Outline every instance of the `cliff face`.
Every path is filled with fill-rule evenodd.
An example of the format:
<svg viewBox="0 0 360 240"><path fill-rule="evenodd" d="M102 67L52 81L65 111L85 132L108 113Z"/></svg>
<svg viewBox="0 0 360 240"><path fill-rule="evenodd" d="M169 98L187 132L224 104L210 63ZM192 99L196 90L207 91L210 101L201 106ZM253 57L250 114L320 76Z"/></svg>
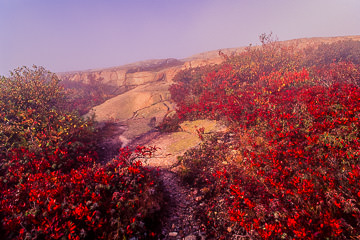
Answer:
<svg viewBox="0 0 360 240"><path fill-rule="evenodd" d="M168 89L171 84L174 76L183 69L211 64L218 64L223 60L219 55L219 50L197 54L183 60L172 59L150 60L135 63L117 67L74 72L58 73L59 77L66 81L87 84L101 83L115 89L125 89L121 94L93 108L88 114L95 114L95 119L100 122L111 120L125 124L128 129L124 134L129 138L133 138L149 131L160 122L166 114L173 110L175 107L171 101ZM324 43L329 43L341 40L360 40L360 36L348 36L346 37L322 38L314 38L298 39L281 42L280 43L286 45L294 45L298 48L304 48L310 46L315 46ZM239 53L245 51L247 47L231 48L220 50L226 54Z"/></svg>
<svg viewBox="0 0 360 240"><path fill-rule="evenodd" d="M171 101L169 86L173 83L172 80L177 73L183 69L191 67L195 67L210 64L220 63L222 59L218 56L210 58L196 58L184 60L169 59L153 60L144 61L127 65L105 69L91 70L76 72L58 73L59 77L64 81L71 82L76 82L84 84L102 84L115 89L123 89L122 93L112 98L97 106L93 107L87 115L94 115L96 120L100 122L105 122L109 121L118 122L126 126L127 129L124 134L128 138L133 139L138 136L151 130L163 120L164 116L174 110L175 106Z"/></svg>
<svg viewBox="0 0 360 240"><path fill-rule="evenodd" d="M91 84L95 82L99 82L116 87L124 87L122 86L134 87L153 82L171 82L176 73L185 68L201 66L208 64L213 64L220 63L222 59L218 56L217 52L208 57L195 57L182 60L172 59L150 60L144 61L122 66L103 69L58 73L60 78L65 81L80 82L86 84Z"/></svg>
<svg viewBox="0 0 360 240"><path fill-rule="evenodd" d="M91 84L95 82L101 82L104 84L116 87L127 86L137 86L152 82L160 81L173 78L171 69L180 67L185 63L179 60L173 59L164 59L162 60L150 60L118 67L109 68L105 69L91 70L75 72L59 73L60 78L66 81L71 81L80 82L86 84Z"/></svg>

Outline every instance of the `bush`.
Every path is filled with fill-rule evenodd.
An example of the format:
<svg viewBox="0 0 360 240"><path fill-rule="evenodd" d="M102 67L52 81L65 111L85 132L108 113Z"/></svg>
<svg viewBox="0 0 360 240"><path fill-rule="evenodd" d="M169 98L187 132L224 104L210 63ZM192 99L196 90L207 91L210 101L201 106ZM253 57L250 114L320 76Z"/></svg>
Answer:
<svg viewBox="0 0 360 240"><path fill-rule="evenodd" d="M129 86L115 87L111 85L103 83L103 78L97 79L95 75L89 73L87 77L89 82L87 83L78 82L69 80L66 76L63 76L62 81L59 83L63 86L67 93L68 101L68 105L73 109L75 109L82 115L86 114L93 106L99 105L103 103L107 100L120 94L121 94L129 89Z"/></svg>
<svg viewBox="0 0 360 240"><path fill-rule="evenodd" d="M166 114L166 115L163 120L159 125L157 128L160 132L175 132L179 130L181 128L179 124L180 122L180 120L177 114L172 114L170 113L175 113L173 112L169 112L170 114Z"/></svg>
<svg viewBox="0 0 360 240"><path fill-rule="evenodd" d="M227 238L230 234L255 239L350 239L360 236L360 204L360 166L359 162L360 90L358 83L358 74L359 64L346 62L337 62L309 68L301 68L302 62L293 62L294 58L281 50L263 48L252 52L228 58L226 62L204 76L192 79L200 81L201 90L188 90L191 86L178 81L173 88L172 94L179 92L183 94L193 93L192 98L179 97L178 112L180 117L189 119L206 117L214 119L227 118L229 125L230 133L234 135L225 149L219 142L208 141L198 150L193 150L185 155L183 161L184 167L183 171L184 179L188 182L202 183L197 187L211 189L198 212L200 217L217 238ZM185 104L181 99L189 99Z"/></svg>
<svg viewBox="0 0 360 240"><path fill-rule="evenodd" d="M26 151L21 156L15 155L12 160L17 162L17 169L7 169L9 174L1 179L1 210L3 233L6 239L58 239L64 237L71 239L102 239L130 237L146 238L151 233L147 232L144 219L149 217L159 208L158 201L160 197L155 195L156 185L150 172L141 166L140 162L136 158L146 156L147 152L143 149L134 154L124 148L120 153L119 158L115 159L103 166L95 163L93 159L87 157L86 162L92 165L72 169L67 173L60 170L53 170L50 165L45 168L38 164L42 159L36 158ZM21 171L27 167L20 163L27 156L32 165L41 171L34 173L25 173Z"/></svg>
<svg viewBox="0 0 360 240"><path fill-rule="evenodd" d="M314 66L320 67L328 65L335 62L351 62L357 65L360 65L360 41L348 40L339 41L332 43L323 43L316 47L309 47L304 50L304 62L305 66L309 67Z"/></svg>
<svg viewBox="0 0 360 240"><path fill-rule="evenodd" d="M249 117L259 124L252 126L252 131L263 137L264 144L259 144L255 139L250 139L251 149L241 148L244 158L239 160L239 164L244 170L229 187L234 198L230 212L230 218L240 224L252 237L265 239L272 238L304 238L308 239L327 238L349 238L358 235L359 223L359 184L354 182L354 177L359 170L359 166L357 154L359 150L358 117L358 101L360 90L353 85L335 84L329 87L317 86L289 90L270 95L257 113Z"/></svg>
<svg viewBox="0 0 360 240"><path fill-rule="evenodd" d="M75 147L85 147L84 142L86 142L86 147L91 146L91 140L94 136L93 122L83 120L74 112L67 108L68 106L67 97L63 89L59 84L59 80L54 73L47 72L43 67L36 67L32 70L25 67L13 71L10 78L1 77L0 94L0 112L1 116L0 123L0 156L5 157L12 149L24 147L34 152L40 152L45 147L54 151L58 148L65 148L76 155Z"/></svg>
<svg viewBox="0 0 360 240"><path fill-rule="evenodd" d="M139 147L133 152L127 149L122 149L118 158L102 165L98 161L96 151L96 133L91 119L84 120L76 113L66 108L67 97L63 89L59 86L57 77L41 68L36 67L32 70L25 68L15 70L9 78L1 78L0 107L1 113L0 128L1 147L0 178L0 213L1 225L0 234L5 239L76 239L147 238L153 233L146 229L146 220L159 207L158 203L161 199L150 171L141 166L140 158L148 158L155 149Z"/></svg>

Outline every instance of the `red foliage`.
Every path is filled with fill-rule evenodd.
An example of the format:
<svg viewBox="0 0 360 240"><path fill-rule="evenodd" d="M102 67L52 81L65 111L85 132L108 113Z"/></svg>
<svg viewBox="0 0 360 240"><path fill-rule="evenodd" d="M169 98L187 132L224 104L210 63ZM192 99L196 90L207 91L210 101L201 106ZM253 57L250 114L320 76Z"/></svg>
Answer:
<svg viewBox="0 0 360 240"><path fill-rule="evenodd" d="M1 239L119 239L135 237L139 239L148 237L148 233L144 221L154 210L160 197L155 195L156 186L149 170L141 166L140 158L149 158L155 149L151 148L139 147L133 152L128 149L121 149L119 157L105 164L99 164L95 150L96 132L93 127L94 123L90 119L85 120L75 113L65 108L67 97L56 76L36 66L33 70L22 68L15 70L11 78L1 78L0 91L0 216L1 223L0 230Z"/></svg>
<svg viewBox="0 0 360 240"><path fill-rule="evenodd" d="M143 148L134 153L126 149L122 149L119 157L103 166L95 163L94 158L88 155L83 156L76 159L82 165L75 168L64 164L63 168L55 169L50 166L66 159L66 152L52 155L47 159L43 156L37 156L26 150L22 149L12 156L6 176L1 178L1 205L0 210L5 238L14 239L37 238L58 239L64 236L70 239L78 239L87 237L99 239L118 238L134 236L144 237L145 230L142 222L144 217L148 214L149 209L145 208L146 199L155 198L150 193L155 184L151 179L151 175L136 158L145 156L153 150Z"/></svg>
<svg viewBox="0 0 360 240"><path fill-rule="evenodd" d="M206 116L215 119L226 119L231 123L230 128L238 137L232 142L241 158L234 159L234 163L226 168L229 172L220 174L222 192L228 192L227 198L229 202L228 216L229 220L237 223L248 235L255 239L346 239L360 236L360 178L359 174L360 134L360 89L358 85L358 68L349 63L336 63L329 69L322 69L313 76L305 68L299 71L289 70L274 71L259 77L257 81L246 84L242 83L231 65L224 65L219 69L206 75L202 89L192 102L180 102L178 109L179 117L189 118ZM219 207L215 204L207 209L208 215ZM242 138L245 132L248 137L246 147ZM216 153L208 158L218 158Z"/></svg>

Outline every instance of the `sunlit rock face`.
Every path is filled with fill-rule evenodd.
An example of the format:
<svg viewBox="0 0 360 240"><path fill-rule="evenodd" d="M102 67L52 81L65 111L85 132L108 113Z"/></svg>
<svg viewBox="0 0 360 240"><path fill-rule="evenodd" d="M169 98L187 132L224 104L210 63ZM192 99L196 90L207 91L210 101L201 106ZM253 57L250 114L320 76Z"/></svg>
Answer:
<svg viewBox="0 0 360 240"><path fill-rule="evenodd" d="M173 78L179 71L185 68L186 61L173 59L164 59L160 60L150 60L112 68L94 70L90 70L78 72L60 73L58 74L62 80L70 82L76 82L87 85L96 84L103 84L115 90L122 88L122 93L91 109L87 115L88 116L94 115L96 121L101 122L120 122L127 126L127 135L132 138L152 130L161 122L165 115L174 110L175 107L171 100L169 89Z"/></svg>
<svg viewBox="0 0 360 240"><path fill-rule="evenodd" d="M175 109L170 97L169 88L175 75L181 70L191 68L221 63L226 55L237 54L246 51L248 47L240 47L238 48L230 48L200 53L181 60L175 59L163 59L142 61L122 66L102 69L96 69L74 72L58 73L59 77L65 81L74 82L91 85L92 84L101 84L106 85L107 89L114 89L118 95L91 109L87 116L94 115L96 120L100 122L113 121L122 122L128 126L127 134L133 137L149 131L158 125L163 120L164 116ZM323 38L314 38L296 39L287 41L279 42L285 46L294 46L300 49L325 43L329 43L341 40L360 40L360 36L349 36L345 37Z"/></svg>
<svg viewBox="0 0 360 240"><path fill-rule="evenodd" d="M91 109L87 116L94 115L96 120L100 122L107 121L125 121L132 125L129 121L136 121L139 128L141 124L155 126L161 122L164 116L175 109L171 99L169 88L175 75L182 70L188 68L220 63L223 59L215 52L209 52L201 55L182 60L172 59L150 60L112 68L76 72L59 73L60 78L66 81L73 82L78 82L84 84L102 84L113 87L114 89L123 88L122 93ZM144 128L148 130L148 127Z"/></svg>
<svg viewBox="0 0 360 240"><path fill-rule="evenodd" d="M155 117L160 118L173 108L173 106L170 100L170 94L168 90L169 84L165 82L158 82L155 84L148 84L140 86L108 100L102 104L95 107L90 111L90 114L95 114L96 121L117 120L121 120L141 118L150 118Z"/></svg>
<svg viewBox="0 0 360 240"><path fill-rule="evenodd" d="M86 84L92 84L100 82L104 84L110 85L115 87L126 86L135 86L142 85L146 83L158 81L171 80L174 74L174 69L181 69L184 63L184 61L173 59L163 59L161 60L150 60L131 64L117 67L102 69L97 69L84 71L74 72L59 73L58 75L64 80L69 81L80 82Z"/></svg>

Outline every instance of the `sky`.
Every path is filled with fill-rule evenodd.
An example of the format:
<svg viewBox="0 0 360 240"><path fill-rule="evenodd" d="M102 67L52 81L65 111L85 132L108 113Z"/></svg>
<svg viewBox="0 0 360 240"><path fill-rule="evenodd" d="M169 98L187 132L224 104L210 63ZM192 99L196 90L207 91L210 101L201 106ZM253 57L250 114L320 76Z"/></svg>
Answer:
<svg viewBox="0 0 360 240"><path fill-rule="evenodd" d="M259 44L259 34L272 32L280 41L308 37L324 37L354 35L360 35L360 0L354 0L0 0L0 75L8 76L10 71L18 67L35 65L42 66L52 72L58 72L93 69L117 66L148 59L183 58L206 51Z"/></svg>

